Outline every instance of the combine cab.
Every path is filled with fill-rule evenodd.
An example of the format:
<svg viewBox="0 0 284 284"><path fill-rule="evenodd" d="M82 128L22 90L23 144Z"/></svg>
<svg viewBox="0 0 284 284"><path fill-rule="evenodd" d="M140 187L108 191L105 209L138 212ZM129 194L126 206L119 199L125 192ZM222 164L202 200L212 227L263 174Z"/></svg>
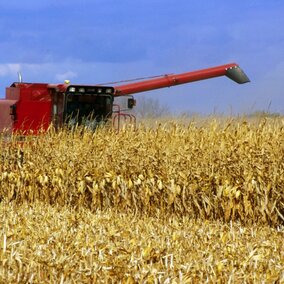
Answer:
<svg viewBox="0 0 284 284"><path fill-rule="evenodd" d="M114 87L86 86L70 85L63 92L58 92L56 88L51 88L52 106L52 118L53 124L56 128L61 127L65 122L69 127L73 127L77 125L84 125L91 129L95 129L100 124L108 120L112 115L112 110L114 91Z"/></svg>
<svg viewBox="0 0 284 284"><path fill-rule="evenodd" d="M115 86L87 85L54 84L40 83L13 83L10 87L6 88L6 98L0 101L0 132L6 131L10 133L15 132L25 135L36 134L47 129L51 124L57 129L65 125L71 128L77 125L83 125L94 130L99 125L109 120L114 115L117 120L121 116L136 120L130 114L121 113L120 108L113 104L114 97L123 96L128 96L133 94L156 89L168 87L221 76L226 76L238 83L245 83L250 81L237 64L233 63L202 70L173 75L164 75L154 79L150 79L128 84ZM128 100L128 105L131 109L135 104L134 100L131 96Z"/></svg>

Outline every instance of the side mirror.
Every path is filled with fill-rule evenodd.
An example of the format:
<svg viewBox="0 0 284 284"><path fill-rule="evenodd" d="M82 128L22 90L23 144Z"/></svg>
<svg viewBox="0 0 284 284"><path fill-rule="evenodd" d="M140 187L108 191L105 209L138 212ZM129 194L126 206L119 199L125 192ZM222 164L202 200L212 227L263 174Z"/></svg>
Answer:
<svg viewBox="0 0 284 284"><path fill-rule="evenodd" d="M128 104L127 104L129 109L132 109L135 105L136 107L136 100L133 98L129 98L128 100Z"/></svg>

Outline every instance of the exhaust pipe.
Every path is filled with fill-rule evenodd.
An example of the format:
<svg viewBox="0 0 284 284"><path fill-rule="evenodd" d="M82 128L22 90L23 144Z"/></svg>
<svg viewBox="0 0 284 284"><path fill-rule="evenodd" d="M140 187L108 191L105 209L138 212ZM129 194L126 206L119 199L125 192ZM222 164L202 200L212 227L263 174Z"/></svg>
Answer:
<svg viewBox="0 0 284 284"><path fill-rule="evenodd" d="M21 83L23 82L22 77L22 76L21 72L18 72L18 82Z"/></svg>

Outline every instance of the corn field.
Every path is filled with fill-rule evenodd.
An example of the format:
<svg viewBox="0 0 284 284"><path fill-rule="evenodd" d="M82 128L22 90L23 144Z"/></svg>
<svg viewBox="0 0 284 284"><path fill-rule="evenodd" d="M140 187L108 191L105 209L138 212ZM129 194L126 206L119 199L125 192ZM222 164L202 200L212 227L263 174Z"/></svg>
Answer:
<svg viewBox="0 0 284 284"><path fill-rule="evenodd" d="M0 282L67 283L217 283L284 283L284 118L261 119L256 122L233 118L226 121L215 119L202 123L193 121L183 124L176 122L158 123L155 127L139 126L135 129L126 127L118 133L108 128L97 129L95 133L82 129L72 132L65 130L56 133L51 129L47 134L36 137L28 137L23 144L16 136L0 145Z"/></svg>

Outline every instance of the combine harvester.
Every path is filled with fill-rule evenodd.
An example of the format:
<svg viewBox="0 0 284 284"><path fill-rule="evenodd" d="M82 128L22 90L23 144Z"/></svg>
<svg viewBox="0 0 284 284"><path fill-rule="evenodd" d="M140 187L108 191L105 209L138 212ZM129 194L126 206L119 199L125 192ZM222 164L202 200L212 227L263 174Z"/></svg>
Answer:
<svg viewBox="0 0 284 284"><path fill-rule="evenodd" d="M233 63L215 67L186 73L165 75L137 82L114 86L90 85L73 85L67 82L63 84L33 83L15 82L11 86L6 88L6 98L0 100L0 132L13 133L19 133L23 135L37 134L40 131L46 131L51 124L57 129L65 125L84 125L94 130L97 125L113 119L113 123L119 126L120 117L136 121L134 116L121 111L118 105L114 104L114 97L129 96L127 103L129 109L133 108L135 104L134 98L130 95L151 90L179 85L201 80L222 76L226 76L240 84L249 82L248 77L237 64Z"/></svg>

